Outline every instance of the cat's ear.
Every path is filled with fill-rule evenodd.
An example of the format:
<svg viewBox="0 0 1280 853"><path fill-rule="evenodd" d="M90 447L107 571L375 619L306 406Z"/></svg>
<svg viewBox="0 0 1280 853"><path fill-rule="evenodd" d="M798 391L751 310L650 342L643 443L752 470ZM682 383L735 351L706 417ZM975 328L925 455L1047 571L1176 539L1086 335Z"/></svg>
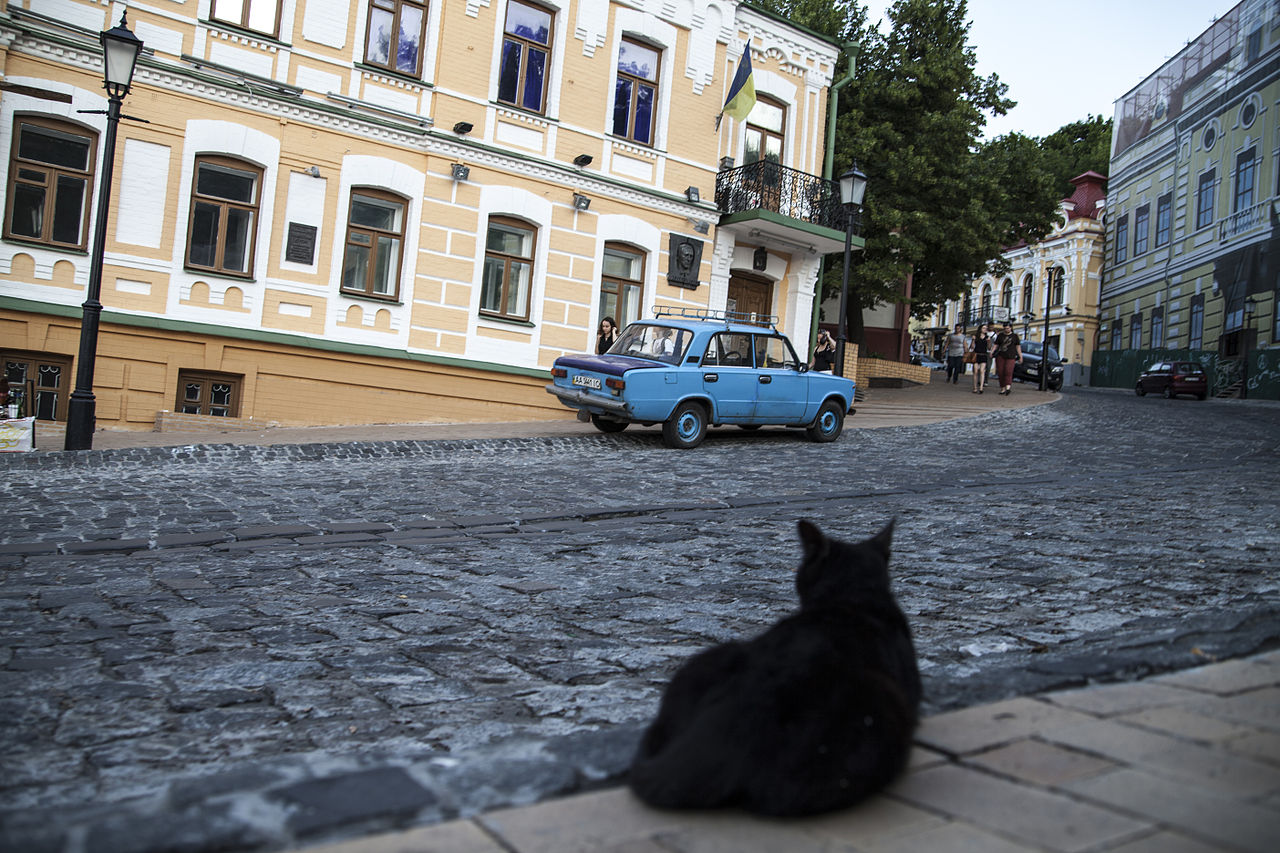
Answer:
<svg viewBox="0 0 1280 853"><path fill-rule="evenodd" d="M877 534L869 540L869 544L877 548L887 560L890 556L892 535L897 518L890 520L886 526Z"/></svg>
<svg viewBox="0 0 1280 853"><path fill-rule="evenodd" d="M826 537L817 526L806 520L801 519L798 523L798 530L804 552L804 562L807 563L814 559L825 555L830 546Z"/></svg>

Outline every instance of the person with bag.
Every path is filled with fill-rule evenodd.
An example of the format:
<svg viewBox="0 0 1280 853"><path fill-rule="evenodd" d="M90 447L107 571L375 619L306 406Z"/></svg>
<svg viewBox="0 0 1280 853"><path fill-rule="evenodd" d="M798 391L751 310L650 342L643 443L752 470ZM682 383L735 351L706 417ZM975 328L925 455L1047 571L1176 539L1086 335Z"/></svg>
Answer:
<svg viewBox="0 0 1280 853"><path fill-rule="evenodd" d="M1022 356L1019 336L1013 331L1011 323L1006 321L1001 332L996 336L994 343L997 373L1001 390L1000 395L1010 395L1012 386L1014 365L1022 361Z"/></svg>
<svg viewBox="0 0 1280 853"><path fill-rule="evenodd" d="M974 367L974 382L973 393L984 393L987 375L987 369L991 351L992 339L987 330L986 323L980 325L977 332L970 341L966 360L972 359Z"/></svg>
<svg viewBox="0 0 1280 853"><path fill-rule="evenodd" d="M954 332L947 335L944 344L947 359L946 380L958 385L959 376L964 374L966 361L965 355L966 343L966 337L963 333L961 324L956 324Z"/></svg>

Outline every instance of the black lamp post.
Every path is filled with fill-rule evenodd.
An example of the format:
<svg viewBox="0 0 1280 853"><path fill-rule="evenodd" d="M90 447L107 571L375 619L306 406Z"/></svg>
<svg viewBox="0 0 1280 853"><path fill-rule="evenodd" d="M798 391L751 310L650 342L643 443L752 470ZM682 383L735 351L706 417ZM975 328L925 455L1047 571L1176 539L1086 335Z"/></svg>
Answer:
<svg viewBox="0 0 1280 853"><path fill-rule="evenodd" d="M847 309L849 276L851 261L851 246L856 210L861 208L866 190L867 178L855 163L838 180L840 188L841 200L845 215L845 240L839 315L837 363L835 374L844 377L844 372L847 337Z"/></svg>
<svg viewBox="0 0 1280 853"><path fill-rule="evenodd" d="M1039 382L1039 390L1043 392L1048 390L1049 353L1050 316L1052 304L1052 294L1054 286L1054 270L1051 266L1045 278L1046 288L1045 319L1041 358Z"/></svg>
<svg viewBox="0 0 1280 853"><path fill-rule="evenodd" d="M64 450L91 449L95 423L95 401L93 387L99 320L103 305L99 302L113 171L117 129L121 116L121 104L130 87L137 60L144 43L127 28L125 14L116 27L99 34L104 53L104 87L108 94L107 124L104 142L103 165L100 179L87 299L84 303L76 376L76 387L70 396Z"/></svg>
<svg viewBox="0 0 1280 853"><path fill-rule="evenodd" d="M1254 338L1253 321L1256 308L1256 301L1251 297L1246 296L1243 305L1245 321L1245 328L1243 346L1243 370L1242 374L1241 399L1248 399L1248 385L1250 346Z"/></svg>

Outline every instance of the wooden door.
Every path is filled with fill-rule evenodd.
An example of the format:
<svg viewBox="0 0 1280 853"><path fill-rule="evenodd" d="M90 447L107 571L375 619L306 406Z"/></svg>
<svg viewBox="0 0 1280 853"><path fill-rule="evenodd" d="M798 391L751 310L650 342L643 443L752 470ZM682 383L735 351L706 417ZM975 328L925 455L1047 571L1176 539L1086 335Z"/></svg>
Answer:
<svg viewBox="0 0 1280 853"><path fill-rule="evenodd" d="M771 316L772 300L772 284L767 281L736 276L731 276L729 283L726 310L740 314L752 314L762 318Z"/></svg>

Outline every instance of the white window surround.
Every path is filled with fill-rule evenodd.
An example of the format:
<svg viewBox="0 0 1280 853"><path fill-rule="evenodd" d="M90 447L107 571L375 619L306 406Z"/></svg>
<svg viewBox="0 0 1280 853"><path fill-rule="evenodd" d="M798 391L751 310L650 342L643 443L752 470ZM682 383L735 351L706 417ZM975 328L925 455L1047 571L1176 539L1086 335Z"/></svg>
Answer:
<svg viewBox="0 0 1280 853"><path fill-rule="evenodd" d="M265 281L268 260L272 252L277 177L279 172L280 139L235 122L216 120L191 120L186 123L180 165L177 209L175 214L172 265L174 272L168 294L167 314L178 317L209 310L180 305L180 300L196 281L205 281L213 293L223 292L228 287L236 287L245 293L245 305L252 309L248 315L235 315L236 320L243 318L243 325L257 326L261 324L262 301L260 297ZM263 169L254 242L254 266L249 279L236 279L204 271L185 270L194 164L198 155L218 155L243 160ZM198 317L202 321L229 322L226 311Z"/></svg>
<svg viewBox="0 0 1280 853"><path fill-rule="evenodd" d="M358 342L387 346L392 340L407 348L413 298L421 218L421 201L425 193L425 173L392 159L365 155L345 155L342 161L339 191L330 231L324 236L331 248L327 293L331 295L329 315L326 319L326 333L339 339L361 338ZM352 189L367 187L385 190L403 200L406 206L398 301L390 302L350 296L341 292L342 269ZM340 327L335 324L347 321L348 312L353 305L361 306L366 317L372 317L382 310L390 311L393 337L384 332L361 332L346 325Z"/></svg>
<svg viewBox="0 0 1280 853"><path fill-rule="evenodd" d="M659 258L662 241L662 231L649 223L632 216L608 214L597 218L595 254L593 260L593 267L597 272L593 285L591 334L588 341L594 344L594 331L599 322L600 273L603 269L603 254L606 243L621 243L641 250L645 256L645 265L641 305L641 319L651 317L657 291Z"/></svg>
<svg viewBox="0 0 1280 853"><path fill-rule="evenodd" d="M617 61L623 37L632 37L661 51L659 90L653 145L649 147L656 151L665 151L667 147L670 105L676 59L675 52L678 30L673 26L636 10L618 9L609 43L609 84L606 108L602 116L603 126L611 129L613 125L614 99L616 93Z"/></svg>
<svg viewBox="0 0 1280 853"><path fill-rule="evenodd" d="M533 5L540 5L553 13L551 55L545 78L547 86L544 117L551 120L558 119L562 86L562 70L566 47L566 38L570 25L568 13L560 3L541 0L528 0ZM505 33L507 3L503 2L498 10L498 16L496 20L490 72L488 98L491 103L496 103L499 81L499 66L501 61L502 43ZM501 106L523 113L518 107L504 104ZM436 3L442 3L446 0L432 0Z"/></svg>
<svg viewBox="0 0 1280 853"><path fill-rule="evenodd" d="M483 361L526 367L538 367L539 338L544 307L543 296L551 237L553 205L547 198L516 187L504 186L481 186L476 218L478 225L468 320L466 357ZM536 229L533 267L529 298L529 326L479 316L487 228L491 217L508 216L527 222ZM477 334L479 328L509 331L529 332L529 342L516 342Z"/></svg>

